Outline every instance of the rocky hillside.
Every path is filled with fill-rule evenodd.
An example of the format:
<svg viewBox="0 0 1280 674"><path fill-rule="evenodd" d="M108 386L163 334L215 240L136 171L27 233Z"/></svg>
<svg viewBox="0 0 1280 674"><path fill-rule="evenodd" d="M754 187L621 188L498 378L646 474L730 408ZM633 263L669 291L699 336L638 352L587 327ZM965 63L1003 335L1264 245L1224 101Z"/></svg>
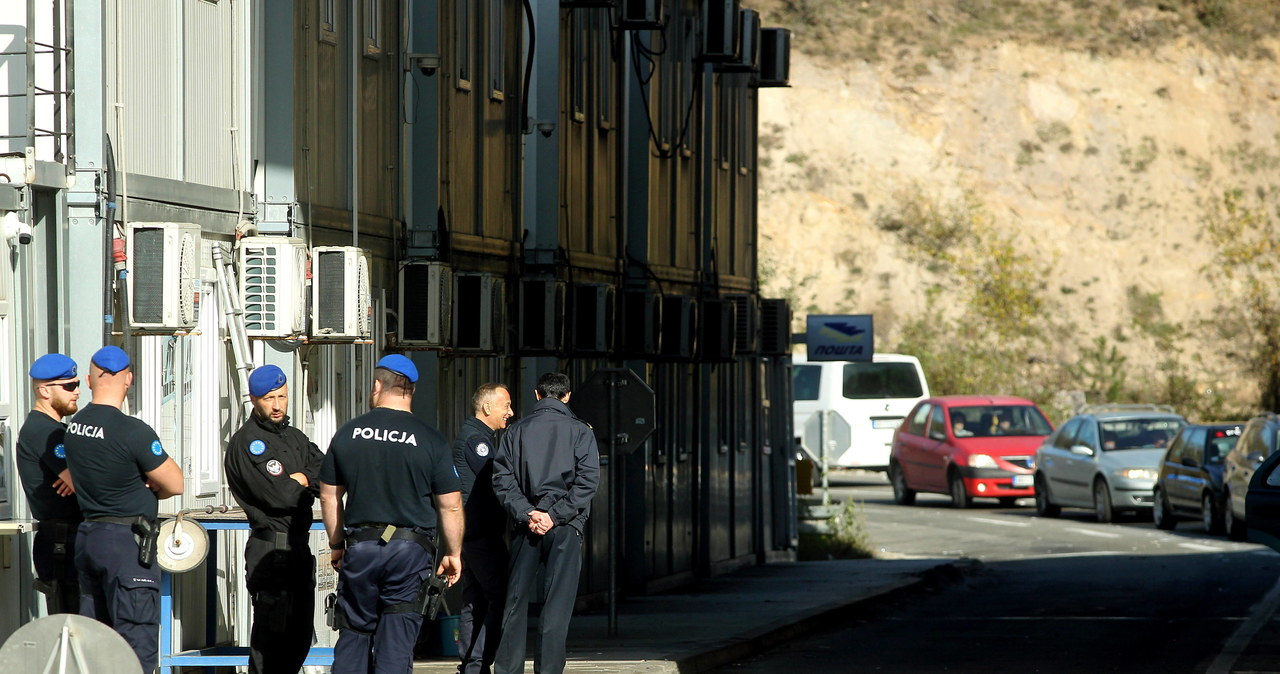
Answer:
<svg viewBox="0 0 1280 674"><path fill-rule="evenodd" d="M761 90L761 269L766 294L791 298L800 329L807 313L873 313L878 350L907 349L922 354L940 392L1016 391L1065 409L1073 401L1155 401L1177 403L1195 417L1247 412L1269 402L1265 378L1268 323L1253 319L1280 298L1270 296L1269 227L1280 226L1280 40L1280 6L1272 0L955 0L880 2L849 0L754 0L766 23L794 30L790 89ZM1250 266L1229 279L1219 272L1226 264Z"/></svg>

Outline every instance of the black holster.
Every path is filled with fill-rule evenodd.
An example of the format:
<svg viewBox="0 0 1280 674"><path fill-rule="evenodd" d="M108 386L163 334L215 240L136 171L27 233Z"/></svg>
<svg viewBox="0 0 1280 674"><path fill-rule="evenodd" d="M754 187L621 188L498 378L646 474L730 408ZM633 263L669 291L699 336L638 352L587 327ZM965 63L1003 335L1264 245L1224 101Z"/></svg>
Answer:
<svg viewBox="0 0 1280 674"><path fill-rule="evenodd" d="M138 563L145 568L150 568L154 562L156 556L159 532L159 524L157 520L153 520L140 515L134 521L131 525L131 529L138 547Z"/></svg>
<svg viewBox="0 0 1280 674"><path fill-rule="evenodd" d="M406 603L390 605L382 611L387 614L404 613L418 613L434 621L444 601L444 592L447 587L447 579L442 575L431 574L422 584L415 600Z"/></svg>

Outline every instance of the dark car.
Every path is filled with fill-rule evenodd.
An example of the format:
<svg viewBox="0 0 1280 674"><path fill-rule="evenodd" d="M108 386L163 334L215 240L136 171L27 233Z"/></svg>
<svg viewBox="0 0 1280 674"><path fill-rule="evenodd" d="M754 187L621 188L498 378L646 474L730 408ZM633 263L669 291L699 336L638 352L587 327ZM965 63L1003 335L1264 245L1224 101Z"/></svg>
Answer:
<svg viewBox="0 0 1280 674"><path fill-rule="evenodd" d="M901 505L913 504L917 492L949 493L956 508L969 507L975 497L997 498L1003 506L1013 505L1018 498L1033 496L1031 455L1046 435L1053 430L1045 415L1028 399L1004 396L944 396L925 399L918 403L894 434L889 463L889 474L896 502Z"/></svg>
<svg viewBox="0 0 1280 674"><path fill-rule="evenodd" d="M1272 411L1255 417L1246 424L1236 445L1225 457L1223 507L1224 527L1229 538L1233 540L1244 540L1246 532L1245 503L1251 480L1263 461L1275 452L1277 445L1277 437L1280 432L1280 416Z"/></svg>
<svg viewBox="0 0 1280 674"><path fill-rule="evenodd" d="M1183 428L1164 456L1153 494L1153 520L1158 529L1173 530L1180 519L1199 519L1207 532L1220 533L1223 527L1222 505L1223 499L1224 457L1236 445L1244 425L1240 423L1192 425Z"/></svg>
<svg viewBox="0 0 1280 674"><path fill-rule="evenodd" d="M1276 551L1280 551L1280 453L1273 453L1259 465L1250 480L1245 498L1245 505L1247 528L1247 536L1249 540L1266 545Z"/></svg>

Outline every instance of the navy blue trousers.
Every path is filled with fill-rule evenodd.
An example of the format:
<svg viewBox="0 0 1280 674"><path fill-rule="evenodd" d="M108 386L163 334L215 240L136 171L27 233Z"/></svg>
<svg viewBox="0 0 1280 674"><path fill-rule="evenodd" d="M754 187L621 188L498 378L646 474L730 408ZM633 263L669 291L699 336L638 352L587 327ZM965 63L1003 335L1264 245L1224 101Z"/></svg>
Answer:
<svg viewBox="0 0 1280 674"><path fill-rule="evenodd" d="M500 534L495 537L487 537L465 540L463 544L461 582L463 603L460 615L459 633L460 669L461 674L488 674L491 670L501 636L502 615L506 597L508 553L507 547Z"/></svg>
<svg viewBox="0 0 1280 674"><path fill-rule="evenodd" d="M60 613L79 613L80 599L78 576L75 564L75 549L79 523L63 521L42 521L35 535L32 553L37 578L51 588L52 592L46 595L46 606L48 615Z"/></svg>
<svg viewBox="0 0 1280 674"><path fill-rule="evenodd" d="M138 547L129 526L104 522L84 522L79 525L75 562L79 577L80 593L80 614L97 620L111 627L125 639L137 656L143 673L150 674L158 665L160 570L154 563L149 569L138 563Z"/></svg>
<svg viewBox="0 0 1280 674"><path fill-rule="evenodd" d="M544 537L524 530L516 535L511 547L509 581L502 626L502 635L493 670L499 674L522 674L524 670L529 601L535 596L535 582L540 567L545 567L546 598L540 618L539 645L534 657L534 669L537 674L559 674L565 668L567 631L576 597L581 567L582 536L572 526L554 526Z"/></svg>
<svg viewBox="0 0 1280 674"><path fill-rule="evenodd" d="M385 543L374 541L350 542L343 557L337 591L339 607L345 614L349 627L341 630L335 649L333 674L363 674L367 672L405 674L412 671L414 646L424 617L417 612L383 614L387 607L416 600L422 585L432 572L432 556L420 545L412 541L394 540Z"/></svg>

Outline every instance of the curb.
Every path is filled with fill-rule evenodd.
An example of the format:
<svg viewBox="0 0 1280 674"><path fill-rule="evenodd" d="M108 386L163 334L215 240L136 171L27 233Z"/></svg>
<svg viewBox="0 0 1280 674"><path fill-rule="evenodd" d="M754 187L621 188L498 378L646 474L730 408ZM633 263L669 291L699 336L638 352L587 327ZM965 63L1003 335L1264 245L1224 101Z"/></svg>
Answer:
<svg viewBox="0 0 1280 674"><path fill-rule="evenodd" d="M912 578L907 578L871 591L855 599L838 601L817 608L808 615L794 620L782 619L731 639L708 650L685 654L673 654L667 661L674 663L674 670L683 674L706 672L758 654L795 639L827 628L833 620L850 618L878 604L889 602L912 591L925 588L942 588L958 581L982 568L982 563L976 559L962 558L955 561L943 563L919 572Z"/></svg>

